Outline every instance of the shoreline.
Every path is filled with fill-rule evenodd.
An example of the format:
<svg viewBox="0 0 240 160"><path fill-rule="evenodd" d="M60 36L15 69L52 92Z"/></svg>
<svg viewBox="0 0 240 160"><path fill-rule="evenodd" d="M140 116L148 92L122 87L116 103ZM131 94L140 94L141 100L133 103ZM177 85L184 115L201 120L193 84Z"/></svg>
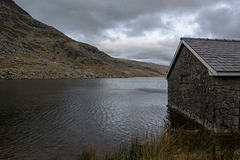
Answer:
<svg viewBox="0 0 240 160"><path fill-rule="evenodd" d="M73 74L70 72L60 72L42 71L22 71L10 69L4 69L0 70L0 80L40 80L59 79L92 79L97 78L95 79L102 78L132 78L151 77L165 77L165 73L161 75L157 76L155 75L143 76L145 75L140 76L136 76L120 75L118 74L114 75L115 74L104 75L104 73L97 74L95 75L91 73L85 73ZM23 73L27 73L28 74L23 74Z"/></svg>

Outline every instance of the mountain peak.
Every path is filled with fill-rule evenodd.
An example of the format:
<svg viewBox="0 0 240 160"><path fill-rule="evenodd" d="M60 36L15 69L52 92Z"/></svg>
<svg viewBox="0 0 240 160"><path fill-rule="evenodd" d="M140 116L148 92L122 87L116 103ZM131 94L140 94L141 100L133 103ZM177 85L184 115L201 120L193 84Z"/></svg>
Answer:
<svg viewBox="0 0 240 160"><path fill-rule="evenodd" d="M0 0L0 3L2 1L3 2L9 7L15 11L19 12L19 13L29 16L31 15L28 13L20 7L12 0Z"/></svg>

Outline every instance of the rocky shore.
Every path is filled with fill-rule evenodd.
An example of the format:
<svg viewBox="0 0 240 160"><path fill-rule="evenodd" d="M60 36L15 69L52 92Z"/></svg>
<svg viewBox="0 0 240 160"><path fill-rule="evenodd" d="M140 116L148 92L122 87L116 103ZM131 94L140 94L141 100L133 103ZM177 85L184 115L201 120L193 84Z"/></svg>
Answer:
<svg viewBox="0 0 240 160"><path fill-rule="evenodd" d="M88 71L84 70L66 71L65 70L59 71L27 71L23 70L7 69L0 69L0 79L6 80L23 79L28 79L26 80L35 79L64 79L83 78L128 78L128 75L122 73L122 75L104 74L97 72Z"/></svg>

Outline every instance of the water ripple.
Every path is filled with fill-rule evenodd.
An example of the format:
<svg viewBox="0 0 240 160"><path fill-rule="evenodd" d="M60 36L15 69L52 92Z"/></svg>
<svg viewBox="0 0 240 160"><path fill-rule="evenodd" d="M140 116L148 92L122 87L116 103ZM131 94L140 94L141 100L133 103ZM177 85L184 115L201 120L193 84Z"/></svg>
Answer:
<svg viewBox="0 0 240 160"><path fill-rule="evenodd" d="M62 157L59 159L72 159L80 154L82 148L90 145L98 148L100 154L108 152L122 143L128 143L132 135L138 133L146 133L147 130L155 130L164 125L164 121L166 116L167 87L166 82L163 78L132 78L128 79L101 79L59 80L52 80L12 81L0 81L0 99L1 103L0 108L0 135L2 140L0 142L0 159L49 159Z"/></svg>

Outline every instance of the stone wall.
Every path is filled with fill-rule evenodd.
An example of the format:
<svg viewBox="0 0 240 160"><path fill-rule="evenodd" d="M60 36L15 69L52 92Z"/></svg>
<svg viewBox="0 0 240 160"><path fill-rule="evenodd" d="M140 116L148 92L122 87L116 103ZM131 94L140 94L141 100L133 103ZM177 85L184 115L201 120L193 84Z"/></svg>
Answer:
<svg viewBox="0 0 240 160"><path fill-rule="evenodd" d="M204 126L205 127L210 130L214 130L216 132L234 132L238 130L239 126L239 112L240 90L240 77L221 77L209 76L208 69L184 46L180 49L180 53L176 60L171 72L168 78L168 107L177 111L181 114ZM187 81L190 83L180 83L181 75L187 75L189 80Z"/></svg>

